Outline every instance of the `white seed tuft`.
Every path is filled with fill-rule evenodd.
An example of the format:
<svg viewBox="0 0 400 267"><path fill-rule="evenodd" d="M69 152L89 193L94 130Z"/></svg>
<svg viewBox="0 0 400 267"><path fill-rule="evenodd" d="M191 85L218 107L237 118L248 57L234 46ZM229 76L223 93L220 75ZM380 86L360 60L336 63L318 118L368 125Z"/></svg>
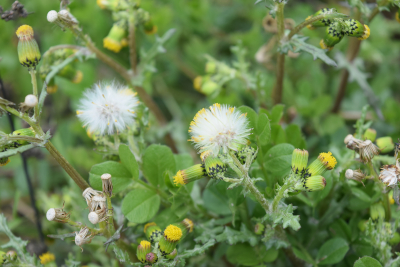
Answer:
<svg viewBox="0 0 400 267"><path fill-rule="evenodd" d="M93 224L97 224L99 221L99 217L97 213L95 212L90 212L88 215L88 217L89 221Z"/></svg>
<svg viewBox="0 0 400 267"><path fill-rule="evenodd" d="M58 18L58 14L57 11L53 10L49 11L47 15L47 19L50 23L54 23Z"/></svg>
<svg viewBox="0 0 400 267"><path fill-rule="evenodd" d="M36 96L32 94L30 94L25 97L25 101L24 104L29 107L32 108L36 106L38 102L38 100Z"/></svg>
<svg viewBox="0 0 400 267"><path fill-rule="evenodd" d="M54 208L50 208L47 212L46 214L46 218L50 221L53 221L55 219L56 213L55 209Z"/></svg>
<svg viewBox="0 0 400 267"><path fill-rule="evenodd" d="M354 173L352 169L347 169L345 175L345 177L349 179L353 178L353 175Z"/></svg>

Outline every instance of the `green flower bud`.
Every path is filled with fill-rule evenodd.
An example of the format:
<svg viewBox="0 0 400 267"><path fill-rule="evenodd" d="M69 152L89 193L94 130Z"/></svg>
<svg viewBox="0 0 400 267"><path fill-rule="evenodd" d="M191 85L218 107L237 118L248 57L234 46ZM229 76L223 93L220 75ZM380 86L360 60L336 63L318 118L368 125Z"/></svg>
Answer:
<svg viewBox="0 0 400 267"><path fill-rule="evenodd" d="M155 34L156 33L158 29L156 25L154 25L151 19L149 20L143 25L145 33L149 35L151 34Z"/></svg>
<svg viewBox="0 0 400 267"><path fill-rule="evenodd" d="M255 155L256 151L257 150L250 146L244 146L237 154L237 156L239 160L242 164L245 164L246 162L247 157L250 153L253 157ZM255 156L254 161L256 158Z"/></svg>
<svg viewBox="0 0 400 267"><path fill-rule="evenodd" d="M367 139L372 141L373 142L375 141L377 133L375 129L368 128L365 132L364 135L364 139Z"/></svg>
<svg viewBox="0 0 400 267"><path fill-rule="evenodd" d="M220 87L217 83L211 80L204 82L201 88L200 92L206 95L209 95L213 93L219 89Z"/></svg>
<svg viewBox="0 0 400 267"><path fill-rule="evenodd" d="M41 59L41 55L36 40L33 38L34 34L33 28L28 25L23 25L18 28L19 29L15 32L19 39L18 46L18 53L20 64L29 69L35 69Z"/></svg>
<svg viewBox="0 0 400 267"><path fill-rule="evenodd" d="M210 74L214 74L216 71L217 70L217 66L215 62L211 61L210 61L206 63L205 69L206 73Z"/></svg>
<svg viewBox="0 0 400 267"><path fill-rule="evenodd" d="M337 22L332 22L326 30L325 38L320 41L320 45L322 49L329 49L329 50L333 49L334 46L341 41L343 37L342 28L341 24Z"/></svg>
<svg viewBox="0 0 400 267"><path fill-rule="evenodd" d="M200 179L207 175L206 170L205 172L204 164L197 164L195 165L190 167L184 170L182 170L178 171L176 175L173 177L175 186L185 185L189 183Z"/></svg>
<svg viewBox="0 0 400 267"><path fill-rule="evenodd" d="M64 78L65 78L69 80L73 83L78 84L82 81L83 77L83 73L81 71L77 70L70 65L66 65L57 75Z"/></svg>
<svg viewBox="0 0 400 267"><path fill-rule="evenodd" d="M370 206L370 216L373 221L375 221L379 219L384 219L385 217L385 210L381 203L376 203Z"/></svg>
<svg viewBox="0 0 400 267"><path fill-rule="evenodd" d="M389 241L389 244L393 246L398 244L399 242L400 244L400 234L397 232L395 232L393 236Z"/></svg>
<svg viewBox="0 0 400 267"><path fill-rule="evenodd" d="M305 171L307 166L309 153L308 152L307 150L295 149L292 154L292 161L291 163L293 172L296 174L303 174Z"/></svg>
<svg viewBox="0 0 400 267"><path fill-rule="evenodd" d="M137 248L137 257L141 263L147 263L146 259L146 255L151 252L151 246L150 242L144 240L142 241L141 241L139 246Z"/></svg>
<svg viewBox="0 0 400 267"><path fill-rule="evenodd" d="M226 172L227 168L223 162L218 158L217 158L210 155L205 158L205 168L207 173L209 177L216 179L218 178L218 175L222 175Z"/></svg>
<svg viewBox="0 0 400 267"><path fill-rule="evenodd" d="M116 53L119 53L123 46L122 41L126 34L125 26L124 23L118 22L116 24L115 22L109 33L107 37L103 39L103 44L104 48L105 48L112 51Z"/></svg>
<svg viewBox="0 0 400 267"><path fill-rule="evenodd" d="M4 158L0 158L0 167L7 165L10 161L9 157L2 157ZM2 150L1 152L3 152Z"/></svg>
<svg viewBox="0 0 400 267"><path fill-rule="evenodd" d="M366 225L367 221L366 220L362 220L358 223L358 227L361 232L364 232L366 229Z"/></svg>
<svg viewBox="0 0 400 267"><path fill-rule="evenodd" d="M197 76L193 81L193 86L196 90L200 92L201 90L202 85L203 81L203 80L202 76Z"/></svg>
<svg viewBox="0 0 400 267"><path fill-rule="evenodd" d="M265 227L262 223L257 223L254 228L254 231L256 235L260 235L263 234Z"/></svg>
<svg viewBox="0 0 400 267"><path fill-rule="evenodd" d="M326 181L325 178L320 175L316 175L303 179L302 179L301 183L296 184L295 187L296 190L314 192L312 191L316 191L323 190L324 189L326 185Z"/></svg>
<svg viewBox="0 0 400 267"><path fill-rule="evenodd" d="M377 139L376 142L377 146L378 146L382 153L388 153L392 151L395 147L395 146L391 137L387 136L388 137L382 137Z"/></svg>
<svg viewBox="0 0 400 267"><path fill-rule="evenodd" d="M313 29L316 27L326 27L330 25L333 21L332 19L321 19L321 20L314 22L311 24L307 25L307 28L312 29ZM332 8L323 8L315 13L315 14L306 18L306 20L307 20L313 17L323 14L330 14L336 12L336 9Z"/></svg>
<svg viewBox="0 0 400 267"><path fill-rule="evenodd" d="M11 260L9 261L13 261L17 260L17 253L15 251L11 250L7 252L6 255L7 259Z"/></svg>
<svg viewBox="0 0 400 267"><path fill-rule="evenodd" d="M364 40L368 38L370 34L370 30L368 26L369 25L364 25L360 22L356 20L352 19L350 19L343 21L345 22L345 26L342 31L343 34L354 37L358 37L359 40Z"/></svg>
<svg viewBox="0 0 400 267"><path fill-rule="evenodd" d="M153 264L157 262L158 261L158 257L155 253L151 252L147 254L146 257L146 262L151 263L149 264Z"/></svg>
<svg viewBox="0 0 400 267"><path fill-rule="evenodd" d="M308 170L309 176L320 175L321 175L327 170L332 170L335 166L337 163L336 159L333 157L331 152L327 152L329 153L320 153L317 159L310 164L308 168Z"/></svg>
<svg viewBox="0 0 400 267"><path fill-rule="evenodd" d="M30 128L23 128L25 129L20 129L15 131L10 135L14 136L24 136L35 137L35 132ZM28 144L28 142L23 140L19 140L13 143L17 147L23 145Z"/></svg>
<svg viewBox="0 0 400 267"><path fill-rule="evenodd" d="M172 260L177 256L177 252L176 247L171 253L165 256L166 258Z"/></svg>
<svg viewBox="0 0 400 267"><path fill-rule="evenodd" d="M151 223L147 223L144 227L144 233L145 233L147 238L149 239L152 244L159 241L162 236L162 232L161 229L156 223L152 222Z"/></svg>

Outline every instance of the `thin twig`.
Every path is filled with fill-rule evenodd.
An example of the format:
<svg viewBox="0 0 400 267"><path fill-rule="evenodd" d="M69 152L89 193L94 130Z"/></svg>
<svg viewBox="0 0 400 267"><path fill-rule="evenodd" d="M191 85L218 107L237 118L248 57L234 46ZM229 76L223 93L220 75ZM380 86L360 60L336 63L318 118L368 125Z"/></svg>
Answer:
<svg viewBox="0 0 400 267"><path fill-rule="evenodd" d="M129 45L130 61L131 69L132 69L134 74L136 75L137 71L137 57L136 53L137 53L136 49L135 30L136 32L135 25L135 20L133 16L132 17L129 21Z"/></svg>

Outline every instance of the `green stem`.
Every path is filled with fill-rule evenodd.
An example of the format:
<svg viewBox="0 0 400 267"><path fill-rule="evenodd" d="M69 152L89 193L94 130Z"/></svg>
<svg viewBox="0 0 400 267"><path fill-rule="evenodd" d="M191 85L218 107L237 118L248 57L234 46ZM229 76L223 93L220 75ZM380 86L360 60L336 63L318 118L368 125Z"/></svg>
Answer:
<svg viewBox="0 0 400 267"><path fill-rule="evenodd" d="M248 190L251 192L258 202L259 202L266 212L267 213L271 212L270 211L270 206L267 200L264 196L257 188L254 184L252 180L246 175L244 178L243 182L243 186Z"/></svg>
<svg viewBox="0 0 400 267"><path fill-rule="evenodd" d="M31 79L33 91L33 95L38 99L39 99L38 94L37 82L36 75L36 71L34 70L30 70L29 72L31 76ZM34 119L37 125L38 123L39 125L39 113L38 104L36 104L34 108Z"/></svg>
<svg viewBox="0 0 400 267"><path fill-rule="evenodd" d="M389 197L389 193L383 193L382 200L385 211L385 219L386 221L390 221L391 217L391 213ZM367 165L370 172L370 175L374 177L374 182L381 186L381 190L382 192L383 188L382 184L379 179L378 175L373 167L372 162L368 162Z"/></svg>
<svg viewBox="0 0 400 267"><path fill-rule="evenodd" d="M280 201L283 197L286 190L290 188L292 186L289 182L288 184L284 184L280 189L274 199L272 206L272 210L275 211L276 211L277 208Z"/></svg>
<svg viewBox="0 0 400 267"><path fill-rule="evenodd" d="M91 186L89 186L89 185L82 177L71 165L61 154L54 146L51 142L52 141L48 141L45 145L45 147L54 158L59 164L68 174L80 188L82 191Z"/></svg>
<svg viewBox="0 0 400 267"><path fill-rule="evenodd" d="M282 101L283 88L284 70L285 54L281 53L279 53L277 57L277 64L276 83L273 89L272 95L273 103L276 104L281 103ZM278 3L277 6L277 11L276 15L277 19L277 24L278 34L277 32L278 40L278 46L280 46L284 38L284 4L282 3Z"/></svg>
<svg viewBox="0 0 400 267"><path fill-rule="evenodd" d="M138 74L137 73L137 63L136 48L135 27L136 29L135 20L135 14L131 14L129 21L129 44L130 62L131 68L133 71L134 75Z"/></svg>

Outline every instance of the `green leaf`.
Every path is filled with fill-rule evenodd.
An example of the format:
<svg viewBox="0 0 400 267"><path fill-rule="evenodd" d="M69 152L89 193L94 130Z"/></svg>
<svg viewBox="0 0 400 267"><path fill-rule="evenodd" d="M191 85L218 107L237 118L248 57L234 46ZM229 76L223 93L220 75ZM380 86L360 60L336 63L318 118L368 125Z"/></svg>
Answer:
<svg viewBox="0 0 400 267"><path fill-rule="evenodd" d="M0 232L2 232L9 237L9 242L5 244L3 244L0 248L9 248L11 247L15 249L17 253L19 258L22 262L22 263L31 264L27 266L44 266L38 262L36 258L31 256L26 250L26 247L28 243L28 241L24 241L20 238L15 236L10 230L7 225L6 220L4 214L0 214Z"/></svg>
<svg viewBox="0 0 400 267"><path fill-rule="evenodd" d="M242 224L241 227L240 231L237 231L229 227L225 227L224 232L217 236L216 237L216 241L219 242L227 241L230 245L233 245L239 242L243 243L244 242L249 242L251 246L255 246L258 242L258 238L255 234L248 230L244 224Z"/></svg>
<svg viewBox="0 0 400 267"><path fill-rule="evenodd" d="M290 171L291 167L292 151L293 153L294 147L290 144L280 144L273 147L265 154L264 158L265 162L264 165L266 169L274 175L281 177L285 175Z"/></svg>
<svg viewBox="0 0 400 267"><path fill-rule="evenodd" d="M299 126L295 124L291 124L287 126L285 130L286 136L288 143L292 144L295 148L304 149L305 149L305 141L303 137L302 136L301 130Z"/></svg>
<svg viewBox="0 0 400 267"><path fill-rule="evenodd" d="M347 243L344 239L340 238L333 238L324 243L318 252L317 257L317 258L320 262L319 264L323 265L326 264L334 264L339 262L343 260L344 257L349 249L349 247Z"/></svg>
<svg viewBox="0 0 400 267"><path fill-rule="evenodd" d="M141 188L137 188L126 195L122 202L122 212L129 221L135 223L144 223L151 219L155 215L159 209L160 203L160 199L159 195L152 191L145 189Z"/></svg>
<svg viewBox="0 0 400 267"><path fill-rule="evenodd" d="M253 247L247 243L239 243L228 248L226 256L229 262L233 264L237 264L241 266L254 266L263 262L274 262L278 255L278 250L272 249L266 251L264 246L259 247Z"/></svg>
<svg viewBox="0 0 400 267"><path fill-rule="evenodd" d="M182 170L192 166L193 164L194 166L193 159L190 154L174 154L174 157L176 165L176 169L174 174L180 170Z"/></svg>
<svg viewBox="0 0 400 267"><path fill-rule="evenodd" d="M271 123L278 124L279 124L280 121L283 115L284 104L278 104L274 106L271 111L271 115L270 120L271 118Z"/></svg>
<svg viewBox="0 0 400 267"><path fill-rule="evenodd" d="M351 187L351 190L352 194L361 200L368 203L371 203L371 199L364 191L360 189L355 187Z"/></svg>
<svg viewBox="0 0 400 267"><path fill-rule="evenodd" d="M113 161L108 161L92 166L89 175L89 180L92 188L98 190L102 190L102 186L101 175L105 173L109 173L112 177L113 189L113 193L118 193L123 190L127 188L127 186L133 182L133 180L130 172L125 168L123 164Z"/></svg>
<svg viewBox="0 0 400 267"><path fill-rule="evenodd" d="M267 115L265 114L259 114L257 124L257 131L258 143L261 145L265 145L269 143L271 139L271 128L270 121Z"/></svg>
<svg viewBox="0 0 400 267"><path fill-rule="evenodd" d="M362 258L357 260L354 264L354 267L382 267L382 266L379 261L371 257L366 256Z"/></svg>
<svg viewBox="0 0 400 267"><path fill-rule="evenodd" d="M309 258L309 256L305 255L302 251L297 249L298 248L293 247L293 251L297 258L301 259L308 263L312 264L314 263L312 259Z"/></svg>
<svg viewBox="0 0 400 267"><path fill-rule="evenodd" d="M271 138L273 143L278 144L285 143L287 139L286 136L286 134L281 125L277 124L271 124Z"/></svg>
<svg viewBox="0 0 400 267"><path fill-rule="evenodd" d="M292 51L296 53L302 51L309 53L312 55L314 60L318 58L325 62L327 64L332 66L337 67L337 66L336 62L327 56L325 50L316 47L305 42L308 38L309 37L303 37L298 35L294 35L291 39L290 41L291 45L296 49L291 49Z"/></svg>
<svg viewBox="0 0 400 267"><path fill-rule="evenodd" d="M284 229L285 229L290 226L292 229L296 231L300 229L301 227L300 222L299 224L300 216L298 215L293 215L293 211L294 209L291 203L286 208L282 208L280 209L275 213L273 215L274 221L273 219L274 224L282 223Z"/></svg>
<svg viewBox="0 0 400 267"><path fill-rule="evenodd" d="M154 186L160 188L165 187L164 178L164 174L167 170L175 174L176 166L174 156L170 148L166 146L162 145L153 144L148 147L145 152L143 156L143 171L144 175L149 182Z"/></svg>
<svg viewBox="0 0 400 267"><path fill-rule="evenodd" d="M119 155L122 163L125 167L130 172L132 176L135 180L139 179L139 167L137 162L128 145L122 144L119 146Z"/></svg>
<svg viewBox="0 0 400 267"><path fill-rule="evenodd" d="M246 117L248 118L249 122L249 127L253 129L253 130L251 131L253 136L257 127L258 116L256 112L251 108L246 106L242 106L238 108L239 111L244 114L247 113Z"/></svg>
<svg viewBox="0 0 400 267"><path fill-rule="evenodd" d="M216 187L217 186L213 186L208 188L204 191L203 196L204 206L210 211L220 215L227 215L231 214L231 210L230 210L228 202L228 198L224 195L220 193Z"/></svg>

